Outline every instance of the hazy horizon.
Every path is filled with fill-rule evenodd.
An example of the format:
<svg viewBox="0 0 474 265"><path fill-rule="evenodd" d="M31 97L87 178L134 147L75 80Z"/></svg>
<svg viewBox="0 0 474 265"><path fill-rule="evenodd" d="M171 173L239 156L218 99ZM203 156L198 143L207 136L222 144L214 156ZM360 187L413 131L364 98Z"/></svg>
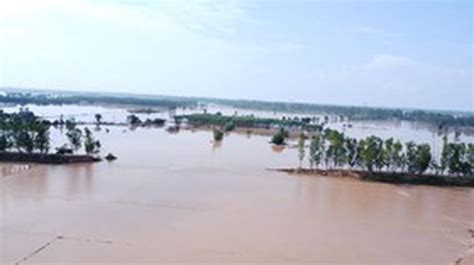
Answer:
<svg viewBox="0 0 474 265"><path fill-rule="evenodd" d="M473 7L471 1L403 2L373 2L237 1L89 1L0 1L2 8L0 12L0 87L10 87L83 92L147 94L170 96L200 97L376 107L469 111L474 111L473 26Z"/></svg>
<svg viewBox="0 0 474 265"><path fill-rule="evenodd" d="M240 101L259 102L290 104L303 104L327 106L354 107L358 107L379 109L391 109L412 110L431 111L441 113L445 112L460 113L467 113L474 114L474 110L450 109L446 109L407 107L378 106L376 105L356 105L320 102L308 101L291 101L279 100L257 99L240 97L242 98L216 97L194 96L163 94L151 93L117 92L90 90L76 90L78 91L63 89L35 88L15 87L10 87L0 86L0 92L10 91L21 92L25 92L42 93L46 94L50 93L67 94L78 94L114 96L130 96L140 98L150 96L160 98L160 97L167 98L199 99L218 100Z"/></svg>

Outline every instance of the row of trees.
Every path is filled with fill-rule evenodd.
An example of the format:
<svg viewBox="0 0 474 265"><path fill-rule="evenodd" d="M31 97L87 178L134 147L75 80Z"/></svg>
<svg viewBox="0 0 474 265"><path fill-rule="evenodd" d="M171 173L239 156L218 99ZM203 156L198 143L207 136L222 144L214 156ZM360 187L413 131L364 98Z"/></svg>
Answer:
<svg viewBox="0 0 474 265"><path fill-rule="evenodd" d="M18 113L10 114L0 113L0 151L14 151L24 153L36 153L45 154L49 152L51 146L50 133L51 123L40 119L31 112L27 111L22 111ZM83 146L87 154L97 153L101 146L100 142L94 139L92 132L87 127L83 130L78 128L74 120L68 120L65 122L66 128L66 136L68 140L68 144L64 145L58 149L58 153L70 153L77 152ZM64 150L70 150L69 152Z"/></svg>
<svg viewBox="0 0 474 265"><path fill-rule="evenodd" d="M442 171L440 172L448 171L449 174L463 174L465 175L469 173L474 174L474 144L468 144L457 142L449 142L446 136L444 136L443 141L443 146L441 154L440 163L433 166L437 172Z"/></svg>
<svg viewBox="0 0 474 265"><path fill-rule="evenodd" d="M16 118L10 121L6 121L4 120L0 121L0 151L15 150L18 152L22 152L31 153L36 151L40 153L46 153L50 150L49 129L49 125L40 121L24 122Z"/></svg>
<svg viewBox="0 0 474 265"><path fill-rule="evenodd" d="M241 116L237 115L224 115L219 112L214 114L206 113L198 113L186 115L176 116L177 120L185 120L188 124L196 126L209 126L207 125L219 126L226 132L230 131L237 127L250 128L270 128L279 126L288 128L295 127L293 128L301 127L309 131L316 131L322 129L321 125L311 124L309 119L285 119L267 118L257 117L253 115L245 115Z"/></svg>
<svg viewBox="0 0 474 265"><path fill-rule="evenodd" d="M9 114L0 112L0 151L15 150L18 152L26 152L31 153L35 151L42 153L47 153L49 150L49 123L39 120L32 112L26 111L20 111L19 113Z"/></svg>
<svg viewBox="0 0 474 265"><path fill-rule="evenodd" d="M360 169L372 172L392 172L416 174L420 175L428 171L435 174L442 175L470 176L474 174L474 144L468 144L456 142L448 142L447 137L445 137L442 151L440 159L436 159L433 155L429 144L417 144L411 141L404 144L398 140L391 138L384 140L376 136L369 136L363 139L357 139L346 136L337 130L325 129L326 130L314 134L308 139L303 133L298 138L298 154L301 167L303 161L306 155L306 148L305 141L309 140L309 148L308 156L310 167L336 169Z"/></svg>

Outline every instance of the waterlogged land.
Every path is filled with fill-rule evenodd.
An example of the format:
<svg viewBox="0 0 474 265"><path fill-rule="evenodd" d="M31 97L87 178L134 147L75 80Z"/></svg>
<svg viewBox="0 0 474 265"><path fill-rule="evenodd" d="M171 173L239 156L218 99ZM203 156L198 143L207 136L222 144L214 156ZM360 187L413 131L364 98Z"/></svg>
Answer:
<svg viewBox="0 0 474 265"><path fill-rule="evenodd" d="M33 165L9 172L1 180L0 264L100 263L104 264L129 263L263 263L306 264L310 263L355 264L450 264L456 261L466 264L472 259L472 239L469 230L474 228L474 212L470 210L474 199L474 190L470 188L441 188L425 186L403 186L355 181L349 178L332 178L300 175L294 176L267 170L267 168L294 167L298 164L297 148L271 148L268 136L231 133L219 144L212 142L212 132L184 130L171 134L163 128L137 128L133 130L118 126L103 126L94 134L102 143L105 153L112 152L120 158L110 163L67 165ZM420 142L438 138L434 132L406 125L368 124L346 128L346 133L354 135L385 134L400 138ZM93 122L96 109L81 108L75 118ZM128 113L121 109L106 109L109 116L122 123ZM60 130L52 128L51 135L54 143L63 143L64 137ZM169 113L154 113L149 115L138 114L142 119L157 117L169 118ZM460 135L463 140L472 141L468 136Z"/></svg>
<svg viewBox="0 0 474 265"><path fill-rule="evenodd" d="M161 109L194 108L203 105L207 106L215 104L235 109L296 114L302 113L314 115L332 116L353 121L392 121L396 120L403 121L422 122L441 129L468 129L471 133L474 126L474 115L470 112L436 111L426 110L397 109L370 107L329 105L298 103L219 99L211 98L193 98L165 96L95 93L57 92L52 91L48 92L43 91L3 87L0 96L0 102L15 105L19 104L24 105L29 104L46 105L81 104L119 106L130 106Z"/></svg>

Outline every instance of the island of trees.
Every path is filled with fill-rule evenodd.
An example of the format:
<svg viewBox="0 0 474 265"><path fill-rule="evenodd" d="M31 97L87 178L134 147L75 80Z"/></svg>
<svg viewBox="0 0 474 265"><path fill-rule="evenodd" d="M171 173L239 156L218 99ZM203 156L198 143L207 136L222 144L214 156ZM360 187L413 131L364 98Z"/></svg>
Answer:
<svg viewBox="0 0 474 265"><path fill-rule="evenodd" d="M50 131L51 123L36 116L32 112L23 110L19 112L11 114L0 112L0 161L25 162L50 163L94 162L101 160L97 155L101 147L100 142L94 139L93 132L86 127L82 131L72 119L65 122L65 135L68 140L64 145L56 148L56 152L50 153L51 146L50 135ZM78 154L82 147L84 150L85 154Z"/></svg>
<svg viewBox="0 0 474 265"><path fill-rule="evenodd" d="M425 143L419 144L411 141L406 143L390 138L384 140L376 136L370 136L360 139L351 138L336 130L328 129L308 135L301 133L298 139L298 156L300 163L299 169L283 169L282 171L293 173L310 173L322 175L346 175L355 176L362 179L394 183L464 186L474 186L474 144L466 144L458 141L450 142L444 135L441 156L437 159L432 153L430 145ZM309 161L309 168L301 167L306 156ZM284 135L283 128L274 135ZM274 136L272 140L275 144L275 139L281 136Z"/></svg>
<svg viewBox="0 0 474 265"><path fill-rule="evenodd" d="M280 127L292 128L303 128L304 130L313 131L321 130L321 125L312 123L311 118L287 118L285 117L281 119L257 117L253 115L224 115L219 112L214 114L208 113L198 113L186 115L176 116L176 119L185 121L192 126L209 126L209 125L221 127L224 132L232 131L235 128L259 128L268 129Z"/></svg>

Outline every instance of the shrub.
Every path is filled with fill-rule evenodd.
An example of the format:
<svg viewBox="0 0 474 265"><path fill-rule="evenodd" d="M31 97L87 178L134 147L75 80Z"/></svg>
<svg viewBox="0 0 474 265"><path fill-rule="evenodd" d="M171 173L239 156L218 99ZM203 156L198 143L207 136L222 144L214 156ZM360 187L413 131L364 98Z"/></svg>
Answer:
<svg viewBox="0 0 474 265"><path fill-rule="evenodd" d="M276 145L283 145L285 142L286 137L288 137L288 132L286 131L282 128L280 128L273 136L271 140L272 143Z"/></svg>
<svg viewBox="0 0 474 265"><path fill-rule="evenodd" d="M214 141L222 141L224 136L224 134L222 130L214 129L213 131L213 135Z"/></svg>

